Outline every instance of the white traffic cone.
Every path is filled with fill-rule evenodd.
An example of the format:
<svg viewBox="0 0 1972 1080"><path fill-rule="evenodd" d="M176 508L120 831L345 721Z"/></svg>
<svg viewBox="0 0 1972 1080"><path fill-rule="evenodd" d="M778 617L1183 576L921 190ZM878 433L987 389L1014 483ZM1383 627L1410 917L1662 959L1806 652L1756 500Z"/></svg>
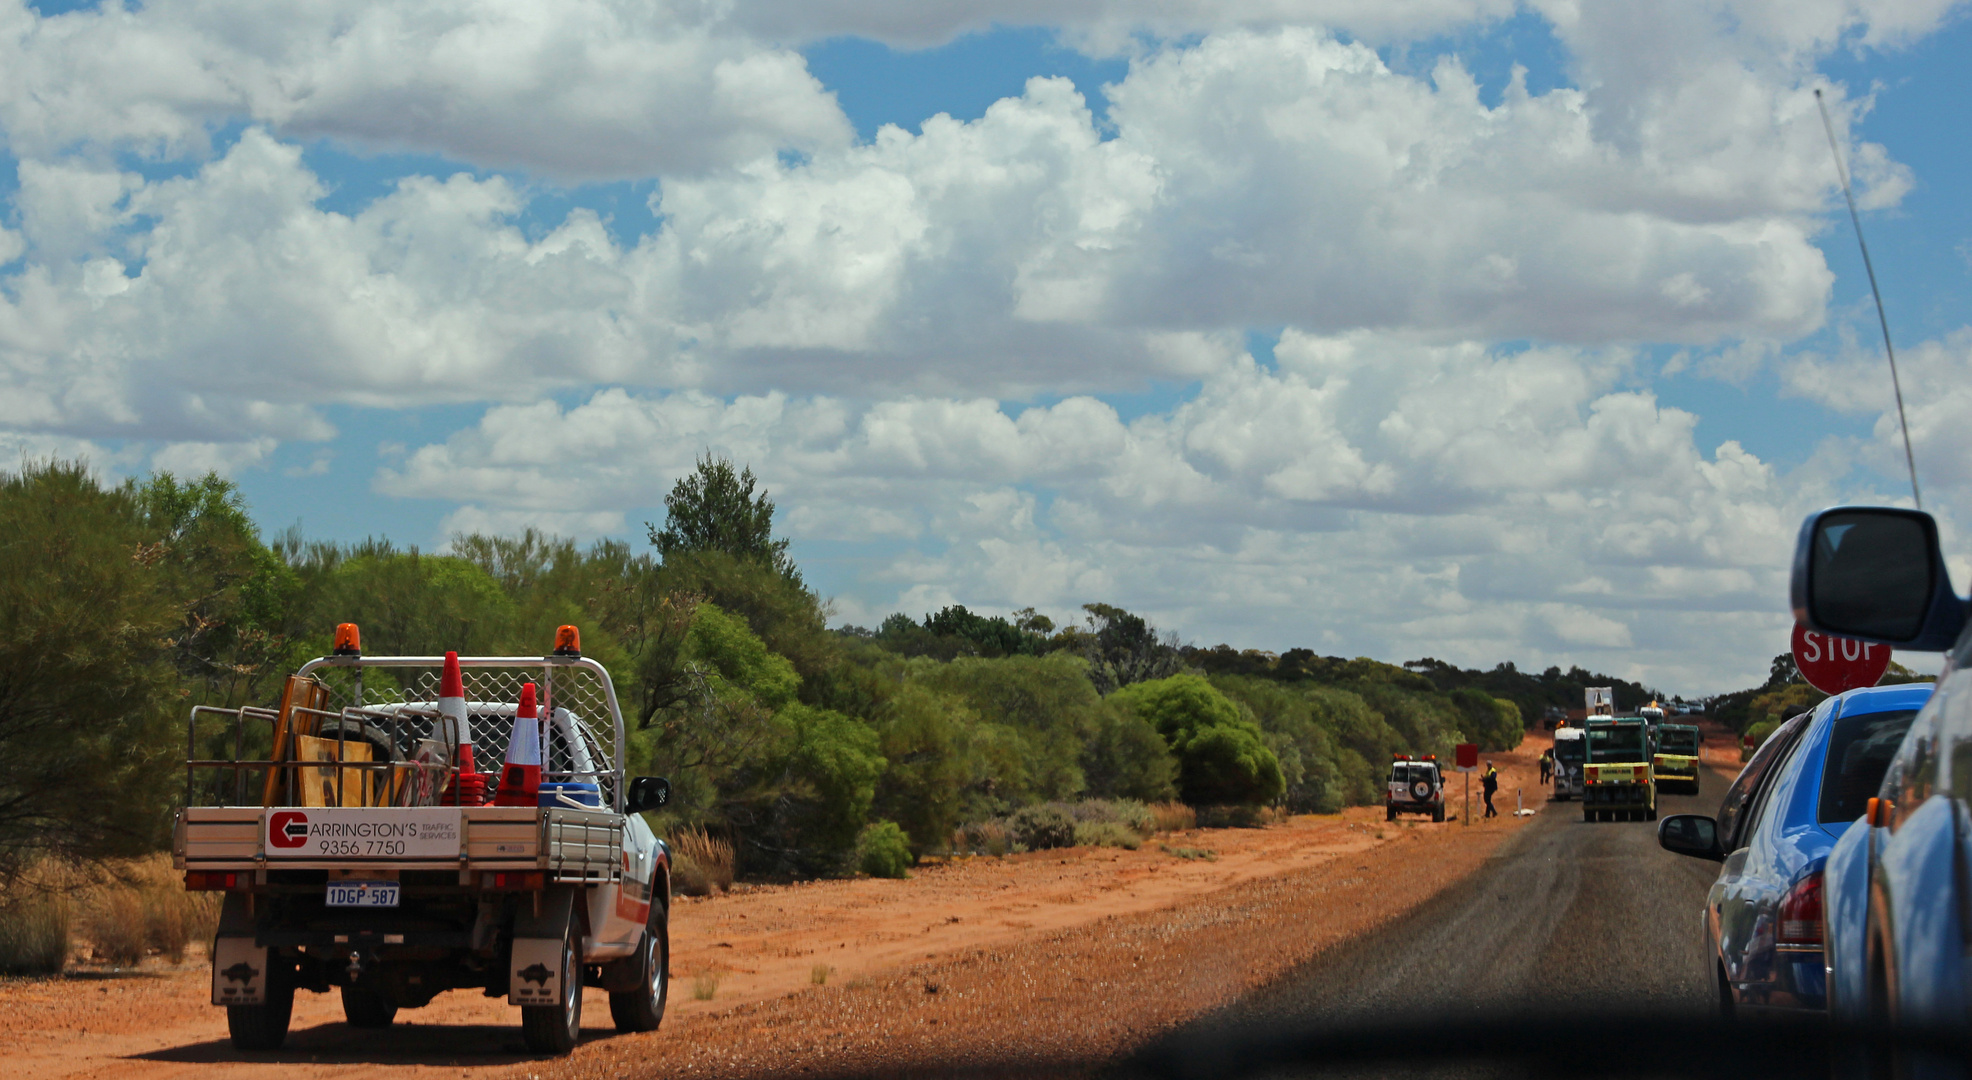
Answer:
<svg viewBox="0 0 1972 1080"><path fill-rule="evenodd" d="M461 672L456 652L448 651L445 655L436 710L439 715L434 724L433 737L446 744L457 746L457 772L447 787L441 802L445 805L481 806L485 801L488 776L476 770L472 735L464 695Z"/></svg>
<svg viewBox="0 0 1972 1080"><path fill-rule="evenodd" d="M535 683L529 682L523 685L494 806L538 806L542 767L540 736Z"/></svg>

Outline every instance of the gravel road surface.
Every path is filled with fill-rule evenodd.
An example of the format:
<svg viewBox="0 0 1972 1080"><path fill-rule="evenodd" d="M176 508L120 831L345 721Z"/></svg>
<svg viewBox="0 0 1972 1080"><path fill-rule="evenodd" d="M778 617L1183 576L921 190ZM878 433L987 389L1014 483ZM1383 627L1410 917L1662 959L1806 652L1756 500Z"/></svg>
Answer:
<svg viewBox="0 0 1972 1080"><path fill-rule="evenodd" d="M1325 952L1148 1049L1139 1061L1216 1058L1215 1073L1226 1063L1223 1039L1297 1038L1306 1034L1412 1030L1423 1040L1469 1024L1479 1031L1508 1017L1529 1042L1567 1036L1570 1017L1648 1016L1651 1023L1706 1025L1713 1009L1700 923L1702 904L1718 865L1665 852L1655 842L1655 822L1584 823L1577 805L1560 802L1499 847L1473 875L1389 924ZM1662 796L1660 813L1714 812L1728 782L1713 771L1698 796ZM1490 1066L1454 1066L1421 1076L1497 1076ZM1386 1075L1407 1056L1398 1044L1389 1059L1359 1075Z"/></svg>

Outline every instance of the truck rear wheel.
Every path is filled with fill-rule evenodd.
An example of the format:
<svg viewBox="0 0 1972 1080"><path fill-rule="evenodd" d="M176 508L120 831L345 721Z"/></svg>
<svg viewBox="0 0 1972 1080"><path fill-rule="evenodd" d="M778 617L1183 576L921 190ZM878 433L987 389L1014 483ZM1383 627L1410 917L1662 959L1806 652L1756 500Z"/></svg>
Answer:
<svg viewBox="0 0 1972 1080"><path fill-rule="evenodd" d="M609 994L609 1005L612 1019L619 1033L656 1031L660 1024L666 1007L668 984L668 920L662 908L653 903L651 922L639 944L640 984L636 990Z"/></svg>
<svg viewBox="0 0 1972 1080"><path fill-rule="evenodd" d="M265 1002L260 1005L227 1005L227 1021L232 1044L238 1050L267 1051L280 1049L290 1026L294 996L294 986L288 979L275 977L270 971L265 991Z"/></svg>
<svg viewBox="0 0 1972 1080"><path fill-rule="evenodd" d="M370 988L343 985L340 992L345 1019L350 1027L362 1029L381 1029L391 1026L399 1007L382 993Z"/></svg>
<svg viewBox="0 0 1972 1080"><path fill-rule="evenodd" d="M572 919L563 945L561 999L557 1005L522 1006L522 1031L526 1046L534 1052L561 1055L569 1054L578 1042L583 994L583 977L577 943L580 931Z"/></svg>

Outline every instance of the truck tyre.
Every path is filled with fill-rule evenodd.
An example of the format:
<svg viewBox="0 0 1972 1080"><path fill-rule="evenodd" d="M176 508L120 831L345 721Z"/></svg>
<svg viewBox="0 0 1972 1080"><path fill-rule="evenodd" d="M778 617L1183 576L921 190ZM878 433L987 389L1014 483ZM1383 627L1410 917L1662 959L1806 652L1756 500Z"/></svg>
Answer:
<svg viewBox="0 0 1972 1080"><path fill-rule="evenodd" d="M232 1044L237 1050L260 1051L278 1050L284 1042L291 1020L295 988L291 979L277 977L270 971L265 993L265 1002L261 1005L227 1005L227 1022Z"/></svg>
<svg viewBox="0 0 1972 1080"><path fill-rule="evenodd" d="M1432 816L1434 823L1442 823L1445 819L1445 811L1443 806L1439 805L1433 809Z"/></svg>
<svg viewBox="0 0 1972 1080"><path fill-rule="evenodd" d="M1585 803L1582 809L1583 822L1592 822L1596 820L1596 815L1594 810Z"/></svg>
<svg viewBox="0 0 1972 1080"><path fill-rule="evenodd" d="M655 1031L663 1018L668 995L668 918L663 908L653 903L651 920L639 944L640 984L636 990L609 994L610 1013L616 1029L623 1033Z"/></svg>
<svg viewBox="0 0 1972 1080"><path fill-rule="evenodd" d="M382 993L370 988L345 985L340 988L341 1000L346 1021L350 1027L361 1029L381 1029L391 1026L399 1007Z"/></svg>
<svg viewBox="0 0 1972 1080"><path fill-rule="evenodd" d="M563 947L561 1002L556 1005L521 1007L524 1043L531 1051L559 1056L569 1054L573 1050L579 1038L583 991L583 978L578 945L580 929L571 919Z"/></svg>

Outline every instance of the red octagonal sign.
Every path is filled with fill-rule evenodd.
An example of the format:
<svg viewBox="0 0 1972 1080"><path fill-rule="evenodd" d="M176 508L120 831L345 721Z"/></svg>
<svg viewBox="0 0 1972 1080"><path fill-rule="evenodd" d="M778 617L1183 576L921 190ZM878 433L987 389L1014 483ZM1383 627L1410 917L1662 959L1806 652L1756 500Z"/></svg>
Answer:
<svg viewBox="0 0 1972 1080"><path fill-rule="evenodd" d="M1797 623L1792 634L1792 655L1802 675L1812 686L1831 695L1862 687L1874 686L1886 672L1891 659L1891 646L1862 642L1809 630Z"/></svg>

